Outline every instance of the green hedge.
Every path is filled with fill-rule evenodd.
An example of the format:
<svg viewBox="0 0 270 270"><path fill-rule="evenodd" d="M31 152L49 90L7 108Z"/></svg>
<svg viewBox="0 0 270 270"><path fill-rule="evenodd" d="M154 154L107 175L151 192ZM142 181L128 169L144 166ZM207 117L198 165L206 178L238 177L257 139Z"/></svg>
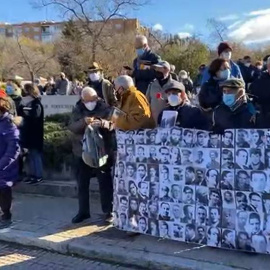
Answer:
<svg viewBox="0 0 270 270"><path fill-rule="evenodd" d="M71 133L68 131L67 126L70 118L70 114L60 114L46 117L44 125L44 168L55 171L62 171L64 163L69 167L72 163L72 150Z"/></svg>

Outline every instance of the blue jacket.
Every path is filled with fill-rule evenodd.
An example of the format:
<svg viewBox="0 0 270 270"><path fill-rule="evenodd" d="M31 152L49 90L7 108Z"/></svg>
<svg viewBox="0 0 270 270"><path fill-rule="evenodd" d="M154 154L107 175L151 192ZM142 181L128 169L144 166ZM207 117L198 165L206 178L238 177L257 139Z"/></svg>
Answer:
<svg viewBox="0 0 270 270"><path fill-rule="evenodd" d="M242 76L240 69L238 65L232 61L230 61L231 71L231 77L242 79L243 79ZM208 73L209 67L206 67L204 72L201 84L203 84L209 80L210 76L209 71Z"/></svg>
<svg viewBox="0 0 270 270"><path fill-rule="evenodd" d="M10 182L12 184L18 180L19 172L19 168L18 159L20 151L19 142L19 130L12 122L9 114L5 113L4 115L0 117L0 189L7 187L7 182Z"/></svg>

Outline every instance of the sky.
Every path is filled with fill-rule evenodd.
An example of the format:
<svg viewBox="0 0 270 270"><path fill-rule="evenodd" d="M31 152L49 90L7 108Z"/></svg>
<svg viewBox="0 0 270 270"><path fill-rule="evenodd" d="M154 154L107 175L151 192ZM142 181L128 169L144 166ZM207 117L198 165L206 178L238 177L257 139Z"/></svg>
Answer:
<svg viewBox="0 0 270 270"><path fill-rule="evenodd" d="M247 44L259 44L270 40L270 0L229 0L225 1L211 0L151 0L151 3L137 11L131 11L128 17L137 17L143 25L166 32L174 34L179 34L180 37L186 37L195 34L205 40L209 38L209 29L207 26L207 19L212 18L219 20L229 28L228 36L230 40L241 41ZM0 22L19 23L17 22L51 20L60 21L64 19L59 14L58 10L54 8L34 9L31 4L31 0L0 0L1 4L0 15Z"/></svg>

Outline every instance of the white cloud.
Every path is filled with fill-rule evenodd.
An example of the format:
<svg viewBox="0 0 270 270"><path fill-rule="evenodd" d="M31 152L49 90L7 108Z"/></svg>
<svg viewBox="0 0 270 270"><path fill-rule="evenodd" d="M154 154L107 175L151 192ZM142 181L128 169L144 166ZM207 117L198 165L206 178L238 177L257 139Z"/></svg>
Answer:
<svg viewBox="0 0 270 270"><path fill-rule="evenodd" d="M192 36L190 33L186 32L180 32L177 34L180 39L183 39L188 38Z"/></svg>
<svg viewBox="0 0 270 270"><path fill-rule="evenodd" d="M183 29L185 29L187 31L193 31L194 29L194 25L190 24L189 25L188 23L184 25Z"/></svg>
<svg viewBox="0 0 270 270"><path fill-rule="evenodd" d="M223 17L221 17L217 20L222 21L229 21L236 20L240 17L239 16L235 14L231 14Z"/></svg>
<svg viewBox="0 0 270 270"><path fill-rule="evenodd" d="M244 22L241 20L239 20L235 22L228 26L227 28L230 30L234 28Z"/></svg>
<svg viewBox="0 0 270 270"><path fill-rule="evenodd" d="M262 15L248 19L248 20L241 24L240 23L238 28L237 26L233 31L229 33L229 37L233 39L238 41L242 41L248 44L253 43L258 43L268 41L270 40L270 14L266 14L268 15Z"/></svg>
<svg viewBox="0 0 270 270"><path fill-rule="evenodd" d="M162 31L163 30L163 26L160 24L158 23L154 25L153 28L154 31Z"/></svg>
<svg viewBox="0 0 270 270"><path fill-rule="evenodd" d="M251 12L246 14L246 16L257 16L270 14L270 9L263 9L265 10L261 10L253 11Z"/></svg>

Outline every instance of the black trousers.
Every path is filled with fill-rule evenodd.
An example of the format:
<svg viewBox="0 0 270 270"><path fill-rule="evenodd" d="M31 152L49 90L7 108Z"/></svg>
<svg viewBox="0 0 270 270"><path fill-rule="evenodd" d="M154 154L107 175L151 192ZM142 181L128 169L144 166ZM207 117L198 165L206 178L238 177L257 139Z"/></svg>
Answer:
<svg viewBox="0 0 270 270"><path fill-rule="evenodd" d="M12 201L12 189L9 187L5 187L7 188L0 189L0 207L3 213L3 218L9 219L10 217L11 219L11 212L10 212Z"/></svg>
<svg viewBox="0 0 270 270"><path fill-rule="evenodd" d="M107 164L100 168L92 168L85 164L82 159L78 159L76 163L77 163L76 178L77 178L78 190L79 214L90 214L89 190L90 180L91 178L96 176L98 180L99 186L100 196L102 211L105 213L112 213L113 193L113 181L111 173L111 167L112 163L108 162Z"/></svg>

